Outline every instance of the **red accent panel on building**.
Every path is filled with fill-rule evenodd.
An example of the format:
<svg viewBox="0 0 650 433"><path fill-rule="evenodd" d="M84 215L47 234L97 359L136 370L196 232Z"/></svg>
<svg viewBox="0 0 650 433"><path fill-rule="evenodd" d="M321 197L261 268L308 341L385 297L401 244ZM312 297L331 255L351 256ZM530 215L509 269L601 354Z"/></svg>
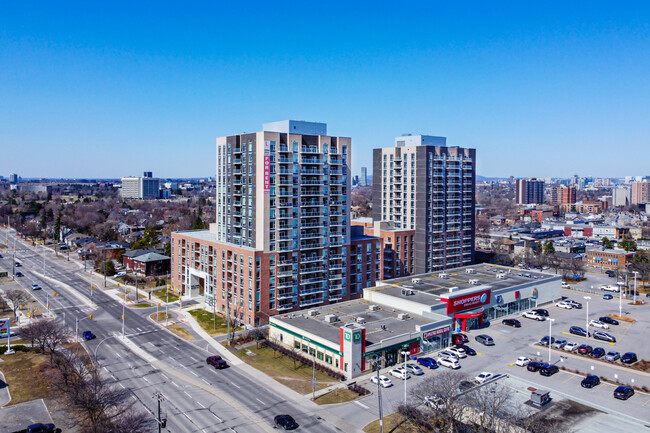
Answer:
<svg viewBox="0 0 650 433"><path fill-rule="evenodd" d="M447 314L451 314L457 312L476 308L477 307L489 304L491 299L491 289L481 291L462 296L450 297L447 302Z"/></svg>

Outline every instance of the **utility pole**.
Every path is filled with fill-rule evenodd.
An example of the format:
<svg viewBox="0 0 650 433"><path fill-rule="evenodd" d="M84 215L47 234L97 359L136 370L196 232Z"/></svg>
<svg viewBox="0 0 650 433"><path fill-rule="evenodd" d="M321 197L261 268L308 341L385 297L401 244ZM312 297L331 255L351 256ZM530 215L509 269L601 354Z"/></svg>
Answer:
<svg viewBox="0 0 650 433"><path fill-rule="evenodd" d="M373 361L373 364L377 373L376 375L377 379L378 393L377 391L378 399L379 416L380 428L380 433L384 433L383 418L382 400L381 391L381 387L382 387L380 379L380 363L379 365L380 360Z"/></svg>
<svg viewBox="0 0 650 433"><path fill-rule="evenodd" d="M139 303L138 288L138 275L137 270L135 274L136 276L136 303Z"/></svg>
<svg viewBox="0 0 650 433"><path fill-rule="evenodd" d="M104 287L106 288L106 245L104 245L103 250L104 255L103 253L104 258L103 263L104 283Z"/></svg>
<svg viewBox="0 0 650 433"><path fill-rule="evenodd" d="M124 292L123 313L122 314L122 337L125 338L125 310L126 298L127 292L125 287Z"/></svg>
<svg viewBox="0 0 650 433"><path fill-rule="evenodd" d="M315 389L316 385L315 372L315 351L313 355L312 354L313 365L313 369L312 388L312 401L315 401Z"/></svg>
<svg viewBox="0 0 650 433"><path fill-rule="evenodd" d="M228 340L228 346L232 345L231 344L231 340L230 321L230 303L231 295L229 292L227 295L227 327L228 337L227 342Z"/></svg>
<svg viewBox="0 0 650 433"><path fill-rule="evenodd" d="M168 313L169 295L169 283L167 286L166 296L165 315L165 326L169 325L168 324Z"/></svg>
<svg viewBox="0 0 650 433"><path fill-rule="evenodd" d="M161 392L156 392L153 396L157 401L157 412L158 432L160 433L162 432L162 428L167 426L166 425L166 419L163 419L161 413L161 403L164 399L164 397Z"/></svg>

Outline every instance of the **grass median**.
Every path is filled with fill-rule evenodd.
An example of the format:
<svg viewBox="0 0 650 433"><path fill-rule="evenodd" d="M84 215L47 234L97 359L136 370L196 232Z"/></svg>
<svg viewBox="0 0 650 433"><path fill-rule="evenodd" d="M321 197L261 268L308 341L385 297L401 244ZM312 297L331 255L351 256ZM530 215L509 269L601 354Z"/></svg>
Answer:
<svg viewBox="0 0 650 433"><path fill-rule="evenodd" d="M53 391L49 379L45 373L49 365L49 355L33 352L16 351L14 355L2 355L0 357L4 362L0 362L0 370L5 375L5 380L8 385L11 396L11 401L8 405L13 405L36 399L53 397Z"/></svg>
<svg viewBox="0 0 650 433"><path fill-rule="evenodd" d="M179 299L178 295L174 292L170 290L169 292L165 289L158 289L151 292L153 296L155 296L164 302L167 302L167 299L169 299L169 302L174 302L179 300ZM169 296L167 298L167 292Z"/></svg>
<svg viewBox="0 0 650 433"><path fill-rule="evenodd" d="M227 334L227 324L221 315L216 314L216 328L215 325L215 315L212 313L202 309L194 309L187 312L193 316L198 323L210 336L214 336Z"/></svg>

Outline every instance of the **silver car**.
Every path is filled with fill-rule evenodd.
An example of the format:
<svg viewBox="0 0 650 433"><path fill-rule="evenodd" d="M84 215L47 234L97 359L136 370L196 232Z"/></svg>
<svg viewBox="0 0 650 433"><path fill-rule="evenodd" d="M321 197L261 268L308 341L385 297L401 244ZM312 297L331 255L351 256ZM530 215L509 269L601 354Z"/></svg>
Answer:
<svg viewBox="0 0 650 433"><path fill-rule="evenodd" d="M620 357L620 353L616 351L610 351L605 355L604 359L608 361L615 361L619 359Z"/></svg>
<svg viewBox="0 0 650 433"><path fill-rule="evenodd" d="M562 349L567 344L567 340L563 339L557 339L552 345L553 348Z"/></svg>

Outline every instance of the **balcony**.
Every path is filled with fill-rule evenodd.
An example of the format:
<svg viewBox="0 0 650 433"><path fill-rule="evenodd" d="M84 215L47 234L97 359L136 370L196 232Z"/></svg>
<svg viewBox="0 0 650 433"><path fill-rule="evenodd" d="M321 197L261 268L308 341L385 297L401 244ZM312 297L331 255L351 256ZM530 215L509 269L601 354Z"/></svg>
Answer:
<svg viewBox="0 0 650 433"><path fill-rule="evenodd" d="M277 218L280 219L288 219L293 218L293 215L290 213L278 213Z"/></svg>
<svg viewBox="0 0 650 433"><path fill-rule="evenodd" d="M292 207L294 206L293 201L291 201L279 200L277 203L277 207Z"/></svg>
<svg viewBox="0 0 650 433"><path fill-rule="evenodd" d="M300 237L301 240L310 239L317 239L321 238L325 236L326 235L320 232L301 232Z"/></svg>
<svg viewBox="0 0 650 433"><path fill-rule="evenodd" d="M310 273L314 273L323 272L327 270L328 269L321 266L311 266L313 267L309 267L301 268L300 273L302 275Z"/></svg>
<svg viewBox="0 0 650 433"><path fill-rule="evenodd" d="M311 207L315 206L319 207L322 206L326 206L326 203L323 203L323 201L315 199L304 199L300 201L300 206L303 207Z"/></svg>
<svg viewBox="0 0 650 433"><path fill-rule="evenodd" d="M286 164L294 162L292 160L292 159L284 157L279 157L278 159L277 157L277 162L280 163Z"/></svg>
<svg viewBox="0 0 650 433"><path fill-rule="evenodd" d="M326 245L325 244L324 242L301 242L300 247L302 249L314 249L321 248Z"/></svg>
<svg viewBox="0 0 650 433"><path fill-rule="evenodd" d="M320 153L320 151L318 147L316 146L302 146L301 148L301 152L304 153Z"/></svg>
<svg viewBox="0 0 650 433"><path fill-rule="evenodd" d="M302 196L323 196L324 194L322 190L317 188L312 188L308 189L301 189L300 194Z"/></svg>
<svg viewBox="0 0 650 433"><path fill-rule="evenodd" d="M326 258L318 255L313 254L315 255L301 256L300 261L301 264L308 263L318 262L322 262L327 259Z"/></svg>
<svg viewBox="0 0 650 433"><path fill-rule="evenodd" d="M277 300L283 300L290 299L297 295L298 294L295 294L291 291L282 291L277 294Z"/></svg>
<svg viewBox="0 0 650 433"><path fill-rule="evenodd" d="M318 298L314 298L314 299L305 300L301 300L300 305L302 307L312 305L319 304L323 302L323 300Z"/></svg>
<svg viewBox="0 0 650 433"><path fill-rule="evenodd" d="M284 311L288 310L293 309L293 303L284 303L282 304L278 304L277 310L280 311Z"/></svg>
<svg viewBox="0 0 650 433"><path fill-rule="evenodd" d="M321 158L313 157L305 157L303 156L302 160L302 164L323 164L323 160Z"/></svg>
<svg viewBox="0 0 650 433"><path fill-rule="evenodd" d="M322 210L320 211L305 211L301 212L300 216L301 218L320 217L324 216L324 214Z"/></svg>

